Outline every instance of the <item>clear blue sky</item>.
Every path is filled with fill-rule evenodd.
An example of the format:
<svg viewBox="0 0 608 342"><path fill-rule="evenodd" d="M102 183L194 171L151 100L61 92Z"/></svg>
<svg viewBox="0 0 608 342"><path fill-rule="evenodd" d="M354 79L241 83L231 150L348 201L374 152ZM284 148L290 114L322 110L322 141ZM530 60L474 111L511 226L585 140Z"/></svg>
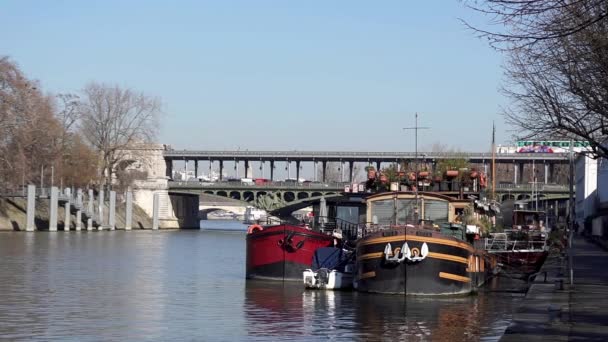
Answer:
<svg viewBox="0 0 608 342"><path fill-rule="evenodd" d="M419 146L428 146L436 142L468 151L489 151L492 121L497 121L497 142L504 142L509 136L499 109L507 102L498 91L502 78L501 57L462 25L457 18L485 22L457 0L362 1L47 1L13 0L0 4L0 54L11 56L29 77L37 79L48 92L76 92L91 80L131 87L162 99L165 113L162 122L159 140L176 148L221 149L413 151L414 137L400 128L413 125L414 113L420 112L420 124L432 128L420 133Z"/></svg>

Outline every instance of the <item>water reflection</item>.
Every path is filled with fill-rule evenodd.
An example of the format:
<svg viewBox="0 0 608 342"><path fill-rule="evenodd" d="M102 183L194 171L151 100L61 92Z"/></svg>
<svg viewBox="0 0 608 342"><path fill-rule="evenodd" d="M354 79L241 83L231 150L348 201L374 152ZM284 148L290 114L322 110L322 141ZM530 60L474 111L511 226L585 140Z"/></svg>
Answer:
<svg viewBox="0 0 608 342"><path fill-rule="evenodd" d="M301 283L245 282L245 246L243 233L134 231L128 232L76 232L0 233L0 340L142 340L273 340L437 340L464 340L495 339L502 334L521 295L508 293L482 293L476 296L447 299L405 298L401 296L375 295L351 292L305 291Z"/></svg>

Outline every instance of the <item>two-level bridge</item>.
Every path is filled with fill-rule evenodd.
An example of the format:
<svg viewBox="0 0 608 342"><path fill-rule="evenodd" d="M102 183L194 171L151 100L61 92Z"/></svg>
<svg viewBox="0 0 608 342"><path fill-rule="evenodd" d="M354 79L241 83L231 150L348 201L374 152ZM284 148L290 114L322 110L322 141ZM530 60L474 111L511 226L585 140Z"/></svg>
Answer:
<svg viewBox="0 0 608 342"><path fill-rule="evenodd" d="M334 196L342 193L346 184L342 183L336 183L318 184L314 183L302 184L292 184L281 182L270 183L261 185L254 185L237 182L216 182L210 183L192 182L178 182L170 181L169 186L169 193L175 195L193 195L204 196L208 201L215 196L219 198L227 198L248 203L253 203L262 196L270 194L282 200L282 206L300 209L293 204L314 202L322 197ZM552 184L540 184L535 188L530 184L499 184L496 190L497 196L500 201L509 200L530 200L536 192L540 198L551 195L562 195L568 193L568 186Z"/></svg>
<svg viewBox="0 0 608 342"><path fill-rule="evenodd" d="M492 158L492 153L466 152L420 152L416 154L412 152L376 152L300 151L221 151L199 150L175 150L167 147L163 153L166 164L166 176L172 177L173 165L174 161L189 162L194 162L194 171L198 176L199 162L219 163L220 181L224 170L224 162L244 163L244 177L248 177L247 171L251 163L258 162L261 168L269 163L270 179L274 180L275 162L296 163L296 178L300 178L300 164L310 162L313 166L315 176L319 165L322 174L321 181L326 182L327 162L336 162L348 165L348 176L344 181L352 182L356 162L368 165L373 165L380 170L383 163L391 163L412 162L416 160L432 171L439 160L461 158L465 159L489 175ZM568 154L562 153L497 153L494 159L499 166L497 181L509 181L515 184L525 183L528 178L535 178L546 184L556 182L555 167L568 164Z"/></svg>

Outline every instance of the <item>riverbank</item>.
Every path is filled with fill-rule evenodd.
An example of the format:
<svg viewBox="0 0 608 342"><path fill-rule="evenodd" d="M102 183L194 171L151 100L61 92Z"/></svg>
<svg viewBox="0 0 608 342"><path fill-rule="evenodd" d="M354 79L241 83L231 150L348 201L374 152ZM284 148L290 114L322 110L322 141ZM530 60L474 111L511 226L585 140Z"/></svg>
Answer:
<svg viewBox="0 0 608 342"><path fill-rule="evenodd" d="M551 254L548 258L526 295L525 299L517 310L512 322L500 341L538 341L542 340L561 341L579 340L594 341L604 341L608 340L608 274L605 270L605 265L608 265L608 252L581 237L574 237L572 247L574 284L570 285L570 278L567 258L558 253Z"/></svg>
<svg viewBox="0 0 608 342"><path fill-rule="evenodd" d="M26 222L26 216L27 200L22 197L0 197L0 231L14 230L13 231L25 230ZM49 224L49 199L36 199L36 206L35 224L37 230L48 230ZM141 208L134 204L133 207L133 214L132 225L133 229L137 229L152 228L152 220ZM116 229L124 229L125 225L126 210L125 205L119 203L116 208ZM65 214L64 206L58 206L58 229L63 230ZM72 211L70 220L71 224L71 229L75 229L76 215ZM103 207L106 214L110 211L107 204ZM83 230L86 224L83 222Z"/></svg>

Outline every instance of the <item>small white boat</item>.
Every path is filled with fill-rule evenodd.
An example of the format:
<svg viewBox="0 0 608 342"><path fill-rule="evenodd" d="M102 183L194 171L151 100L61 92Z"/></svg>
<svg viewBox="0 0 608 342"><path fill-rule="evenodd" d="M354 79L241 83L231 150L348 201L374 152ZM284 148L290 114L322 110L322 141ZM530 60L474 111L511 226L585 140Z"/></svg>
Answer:
<svg viewBox="0 0 608 342"><path fill-rule="evenodd" d="M312 269L306 269L303 273L303 282L306 289L322 289L329 290L348 289L353 287L353 277L354 273L353 252L333 247L324 247L316 250L313 258Z"/></svg>
<svg viewBox="0 0 608 342"><path fill-rule="evenodd" d="M308 269L303 272L303 278L304 284L307 289L322 289L329 290L348 289L353 287L353 278L352 265L347 265L345 272L341 272L336 270L322 269L315 271Z"/></svg>

